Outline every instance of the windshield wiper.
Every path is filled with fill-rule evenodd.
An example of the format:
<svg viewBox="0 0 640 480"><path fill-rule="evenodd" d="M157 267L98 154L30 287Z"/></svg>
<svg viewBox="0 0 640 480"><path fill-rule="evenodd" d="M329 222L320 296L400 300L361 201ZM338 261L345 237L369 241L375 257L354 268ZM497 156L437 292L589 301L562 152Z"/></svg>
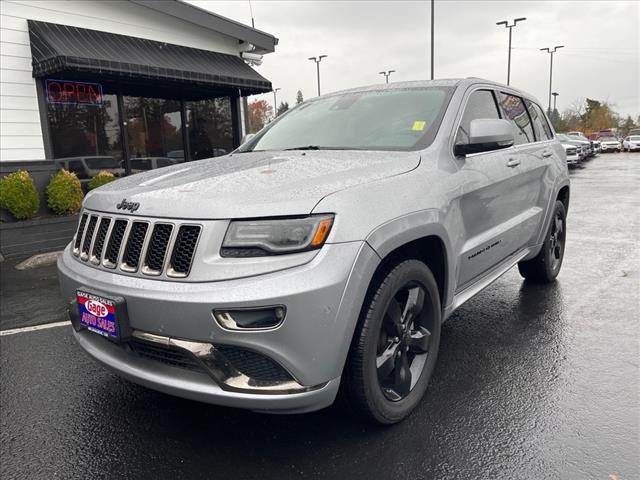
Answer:
<svg viewBox="0 0 640 480"><path fill-rule="evenodd" d="M320 147L316 145L309 145L307 146L303 146L290 148L284 149L284 151L299 150L320 150Z"/></svg>

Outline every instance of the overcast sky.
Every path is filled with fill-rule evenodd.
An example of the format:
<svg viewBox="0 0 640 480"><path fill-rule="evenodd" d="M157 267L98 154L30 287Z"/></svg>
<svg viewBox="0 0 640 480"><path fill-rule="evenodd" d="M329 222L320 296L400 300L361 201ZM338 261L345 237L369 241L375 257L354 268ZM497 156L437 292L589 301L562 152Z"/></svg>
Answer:
<svg viewBox="0 0 640 480"><path fill-rule="evenodd" d="M554 55L553 90L559 93L558 107L561 111L580 98L588 97L613 103L620 114L637 117L640 113L640 1L516 1L436 0L435 9L435 78L448 78L473 76L506 82L508 29L494 25L497 21L528 17L513 30L511 84L536 96L546 108L548 98L549 54L538 50L544 46L566 45ZM383 82L380 71L394 69L390 81L428 79L430 75L430 1L270 1L252 0L255 27L280 38L275 53L266 55L258 71L280 89L278 99L294 104L296 91L301 89L306 99L316 95L316 67L306 58L322 54L329 56L321 62L321 88L324 93L351 87ZM248 25L252 22L248 0L212 1L188 0L193 4ZM263 97L273 103L273 93Z"/></svg>

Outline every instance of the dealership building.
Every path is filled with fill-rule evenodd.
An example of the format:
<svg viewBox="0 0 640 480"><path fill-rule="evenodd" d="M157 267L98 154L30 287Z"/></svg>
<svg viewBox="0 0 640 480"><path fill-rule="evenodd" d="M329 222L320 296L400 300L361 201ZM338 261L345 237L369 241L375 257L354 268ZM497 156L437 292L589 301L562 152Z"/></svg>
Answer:
<svg viewBox="0 0 640 480"><path fill-rule="evenodd" d="M74 172L84 186L102 170L121 176L179 163L223 155L237 147L246 131L247 96L272 91L272 85L248 63L259 63L263 55L273 52L278 41L274 36L177 0L110 0L106 1L1 0L0 8L0 178L18 170L29 170L41 197L39 214L33 219L17 221L4 209L0 209L0 260L61 249L68 243L77 227L77 215L56 217L48 209L44 191L53 174L61 167Z"/></svg>
<svg viewBox="0 0 640 480"><path fill-rule="evenodd" d="M278 39L273 36L177 0L63 1L3 0L1 4L0 173L4 174L20 168L29 170L40 185L56 168L65 167L86 180L102 169L123 175L177 163L222 155L237 147L245 131L246 96L272 91L271 83L254 70L247 62L274 51Z"/></svg>

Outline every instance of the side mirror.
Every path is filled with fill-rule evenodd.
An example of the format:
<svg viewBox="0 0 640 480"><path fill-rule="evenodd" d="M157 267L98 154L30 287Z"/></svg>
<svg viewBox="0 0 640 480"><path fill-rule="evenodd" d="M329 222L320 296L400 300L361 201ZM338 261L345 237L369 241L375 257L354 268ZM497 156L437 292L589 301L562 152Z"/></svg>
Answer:
<svg viewBox="0 0 640 480"><path fill-rule="evenodd" d="M468 143L455 145L455 155L464 155L489 151L507 148L514 144L514 136L511 123L503 119L475 119L470 122Z"/></svg>
<svg viewBox="0 0 640 480"><path fill-rule="evenodd" d="M241 141L241 145L245 144L247 142L252 139L255 135L256 134L250 133L244 135Z"/></svg>

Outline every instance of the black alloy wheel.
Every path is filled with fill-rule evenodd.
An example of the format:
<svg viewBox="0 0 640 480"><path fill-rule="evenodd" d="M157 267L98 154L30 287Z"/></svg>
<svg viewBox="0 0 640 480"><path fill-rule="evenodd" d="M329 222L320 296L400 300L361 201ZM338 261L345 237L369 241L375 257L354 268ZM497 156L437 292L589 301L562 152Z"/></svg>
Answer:
<svg viewBox="0 0 640 480"><path fill-rule="evenodd" d="M376 355L376 365L379 383L383 393L388 400L396 402L406 397L414 387L424 368L431 344L431 334L433 319L425 308L426 293L424 287L415 282L409 282L396 293L389 303L380 330Z"/></svg>
<svg viewBox="0 0 640 480"><path fill-rule="evenodd" d="M442 313L438 285L429 267L418 259L388 259L380 268L369 287L355 331L342 379L341 396L354 413L378 424L392 424L401 421L417 406L425 393L436 363L440 339Z"/></svg>

